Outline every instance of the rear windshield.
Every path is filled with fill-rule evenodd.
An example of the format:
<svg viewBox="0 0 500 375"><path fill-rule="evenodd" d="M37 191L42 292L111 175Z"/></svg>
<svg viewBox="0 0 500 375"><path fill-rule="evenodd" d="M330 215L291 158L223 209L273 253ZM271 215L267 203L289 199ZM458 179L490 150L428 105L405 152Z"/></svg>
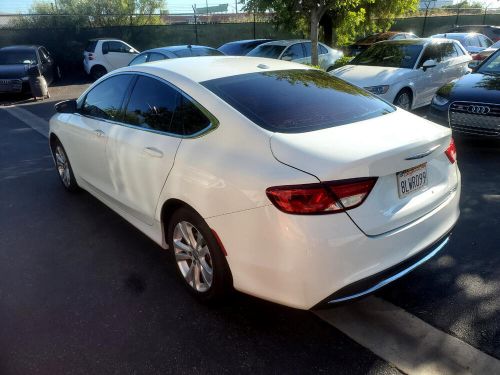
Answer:
<svg viewBox="0 0 500 375"><path fill-rule="evenodd" d="M91 53L95 52L96 44L97 46L97 41L95 40L93 41L88 41L86 47L85 46L85 51Z"/></svg>
<svg viewBox="0 0 500 375"><path fill-rule="evenodd" d="M259 46L252 50L246 55L248 56L252 56L259 57L272 58L277 59L286 47L287 46L279 45L265 45L265 44Z"/></svg>
<svg viewBox="0 0 500 375"><path fill-rule="evenodd" d="M284 133L298 133L328 128L380 116L395 111L394 107L377 97L360 88L318 70L284 70L276 71L253 73L221 78L202 82L202 84L256 124L270 131Z"/></svg>
<svg viewBox="0 0 500 375"><path fill-rule="evenodd" d="M224 55L223 53L215 49L209 48L193 48L191 49L193 57L194 56L219 56Z"/></svg>
<svg viewBox="0 0 500 375"><path fill-rule="evenodd" d="M354 58L349 64L354 65L360 65L375 66L414 69L413 68L422 50L423 46L418 44L394 43L383 42L372 46Z"/></svg>

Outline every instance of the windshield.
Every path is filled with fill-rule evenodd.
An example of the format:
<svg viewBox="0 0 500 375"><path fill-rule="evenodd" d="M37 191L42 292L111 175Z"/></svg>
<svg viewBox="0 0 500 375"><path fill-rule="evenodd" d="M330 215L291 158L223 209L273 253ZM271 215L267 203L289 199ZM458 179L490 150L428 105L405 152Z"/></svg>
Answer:
<svg viewBox="0 0 500 375"><path fill-rule="evenodd" d="M34 50L26 50L22 51L18 50L18 51L13 50L11 51L0 51L0 65L6 65L29 64L37 64L37 59L36 54Z"/></svg>
<svg viewBox="0 0 500 375"><path fill-rule="evenodd" d="M489 48L494 49L499 49L500 47L500 40L498 40L498 41L491 45Z"/></svg>
<svg viewBox="0 0 500 375"><path fill-rule="evenodd" d="M497 51L491 58L487 60L481 65L477 71L479 73L500 75L500 51Z"/></svg>
<svg viewBox="0 0 500 375"><path fill-rule="evenodd" d="M388 43L384 42L373 45L369 48L354 58L349 64L354 65L360 65L375 66L388 67L412 69L415 65L417 59L421 52L423 47L422 45L393 43Z"/></svg>
<svg viewBox="0 0 500 375"><path fill-rule="evenodd" d="M248 53L247 56L261 57L272 58L277 59L286 47L287 46L277 45L260 45Z"/></svg>
<svg viewBox="0 0 500 375"><path fill-rule="evenodd" d="M394 107L364 90L319 70L303 70L287 70L253 73L227 77L202 82L202 84L256 124L270 131L284 133L298 133L328 128L363 120L383 115L395 111Z"/></svg>

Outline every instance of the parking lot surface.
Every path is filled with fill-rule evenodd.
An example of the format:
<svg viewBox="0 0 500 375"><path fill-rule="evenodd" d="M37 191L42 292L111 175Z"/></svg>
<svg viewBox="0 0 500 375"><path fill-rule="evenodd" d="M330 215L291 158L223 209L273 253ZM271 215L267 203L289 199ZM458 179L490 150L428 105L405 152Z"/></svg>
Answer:
<svg viewBox="0 0 500 375"><path fill-rule="evenodd" d="M221 307L208 307L195 302L178 281L166 253L116 214L85 192L74 195L64 192L54 170L46 139L22 121L1 108L21 108L46 121L53 113L53 104L60 100L77 97L88 84L83 81L52 88L50 101L34 102L26 98L0 98L0 273L3 277L0 296L0 373L10 374L41 373L163 373L167 372L216 373L226 372L343 373L398 373L396 366L381 359L311 313L286 308L238 294ZM385 288L376 295L443 331L500 360L500 259L498 255L500 210L500 141L457 137L458 160L462 175L462 213L449 245L439 256L406 277Z"/></svg>

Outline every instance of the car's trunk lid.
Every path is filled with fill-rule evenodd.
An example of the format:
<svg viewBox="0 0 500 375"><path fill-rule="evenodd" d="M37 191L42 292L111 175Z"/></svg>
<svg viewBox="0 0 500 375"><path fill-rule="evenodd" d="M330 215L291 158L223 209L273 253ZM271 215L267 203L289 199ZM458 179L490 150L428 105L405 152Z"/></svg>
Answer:
<svg viewBox="0 0 500 375"><path fill-rule="evenodd" d="M424 215L444 201L457 184L456 166L452 165L444 153L451 141L451 133L449 129L433 123L398 109L396 112L372 119L316 131L296 134L275 133L271 138L271 148L276 160L316 176L321 181L332 181L364 177L378 177L377 183L364 203L360 206L347 212L356 225L367 235L379 235L404 225ZM397 173L426 163L428 185L404 197L399 197Z"/></svg>

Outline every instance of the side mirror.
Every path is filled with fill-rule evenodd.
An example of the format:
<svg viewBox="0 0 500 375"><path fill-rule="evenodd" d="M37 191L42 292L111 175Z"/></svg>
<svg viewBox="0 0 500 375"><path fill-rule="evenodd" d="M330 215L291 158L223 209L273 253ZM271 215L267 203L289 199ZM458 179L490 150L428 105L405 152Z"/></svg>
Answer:
<svg viewBox="0 0 500 375"><path fill-rule="evenodd" d="M132 54L136 53L136 50L132 48L130 48L128 52Z"/></svg>
<svg viewBox="0 0 500 375"><path fill-rule="evenodd" d="M77 101L74 99L70 99L72 100L67 100L57 103L54 108L57 113L73 113L77 112Z"/></svg>
<svg viewBox="0 0 500 375"><path fill-rule="evenodd" d="M435 67L437 64L436 60L430 59L424 62L422 66L423 70L426 71L427 69Z"/></svg>
<svg viewBox="0 0 500 375"><path fill-rule="evenodd" d="M468 62L468 66L472 71L473 72L477 69L481 62L476 60L475 60Z"/></svg>

